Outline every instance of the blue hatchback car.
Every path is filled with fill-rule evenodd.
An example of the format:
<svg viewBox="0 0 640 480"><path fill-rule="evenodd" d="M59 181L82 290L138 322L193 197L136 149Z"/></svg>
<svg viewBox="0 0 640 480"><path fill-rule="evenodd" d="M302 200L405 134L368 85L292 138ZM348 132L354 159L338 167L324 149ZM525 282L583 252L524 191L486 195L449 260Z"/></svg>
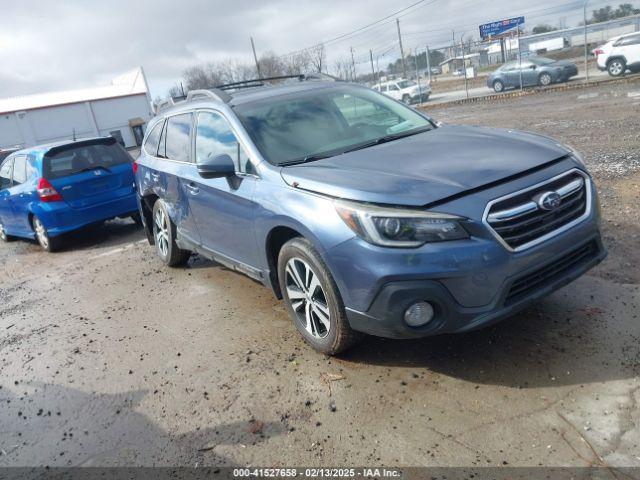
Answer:
<svg viewBox="0 0 640 480"><path fill-rule="evenodd" d="M410 338L473 330L513 315L531 302L555 291L600 262L607 255L600 238L597 191L578 153L548 137L517 131L440 124L426 115L381 94L357 85L301 77L276 85L258 81L190 92L186 100L161 111L149 126L136 172L139 205L147 234L162 261L171 266L183 265L194 251L258 280L283 299L298 331L318 351L332 355L353 345L362 332L392 338Z"/></svg>
<svg viewBox="0 0 640 480"><path fill-rule="evenodd" d="M111 137L69 141L29 148L12 153L0 164L0 239L7 241L17 237L37 239L44 250L52 251L60 246L60 235L87 225L118 217L132 216L135 221L140 221L136 201L132 157Z"/></svg>

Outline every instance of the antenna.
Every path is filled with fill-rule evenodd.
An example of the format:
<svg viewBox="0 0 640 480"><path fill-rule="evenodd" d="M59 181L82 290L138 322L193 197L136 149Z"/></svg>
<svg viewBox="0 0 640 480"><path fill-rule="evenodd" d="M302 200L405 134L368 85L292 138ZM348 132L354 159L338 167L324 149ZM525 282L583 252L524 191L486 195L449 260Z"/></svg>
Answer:
<svg viewBox="0 0 640 480"><path fill-rule="evenodd" d="M76 135L75 126L72 131L73 139L74 143L76 140Z"/></svg>

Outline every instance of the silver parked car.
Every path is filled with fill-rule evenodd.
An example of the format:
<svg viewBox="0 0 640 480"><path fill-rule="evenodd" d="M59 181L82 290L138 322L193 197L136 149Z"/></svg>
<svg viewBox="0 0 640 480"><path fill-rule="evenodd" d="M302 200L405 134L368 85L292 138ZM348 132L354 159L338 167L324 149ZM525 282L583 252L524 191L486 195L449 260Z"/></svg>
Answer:
<svg viewBox="0 0 640 480"><path fill-rule="evenodd" d="M523 86L534 86L536 85L547 86L553 83L567 81L578 73L578 68L574 63L562 60L558 61L541 57L535 57L524 60L524 58L521 63L517 61L508 62L492 73L487 79L487 86L498 93L508 88L520 87L520 77L522 77L522 82Z"/></svg>

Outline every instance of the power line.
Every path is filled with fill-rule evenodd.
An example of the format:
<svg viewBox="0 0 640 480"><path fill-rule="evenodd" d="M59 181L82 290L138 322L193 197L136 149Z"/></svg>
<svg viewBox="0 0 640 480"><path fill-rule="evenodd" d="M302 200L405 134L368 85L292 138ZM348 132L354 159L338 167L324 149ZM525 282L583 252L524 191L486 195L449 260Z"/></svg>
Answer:
<svg viewBox="0 0 640 480"><path fill-rule="evenodd" d="M371 23L347 33L339 35L328 40L322 41L310 46L282 55L283 56L294 55L301 52L322 46L326 46L333 43L350 38L353 35L366 30L389 20L393 21L393 18L398 16L417 6L424 6L431 5L439 0L430 0L427 4L423 5L428 0L420 0L412 4L388 15Z"/></svg>

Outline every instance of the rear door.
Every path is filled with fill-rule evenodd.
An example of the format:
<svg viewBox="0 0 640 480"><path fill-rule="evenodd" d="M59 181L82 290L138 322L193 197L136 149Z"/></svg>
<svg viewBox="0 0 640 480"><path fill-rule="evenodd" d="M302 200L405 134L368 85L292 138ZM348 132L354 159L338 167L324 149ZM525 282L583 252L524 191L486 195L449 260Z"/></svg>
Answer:
<svg viewBox="0 0 640 480"><path fill-rule="evenodd" d="M31 227L29 220L30 204L39 201L37 190L38 173L34 166L34 160L25 155L19 155L14 158L13 172L12 176L13 184L10 190L10 201L13 212L13 224L16 230L23 232L31 232Z"/></svg>
<svg viewBox="0 0 640 480"><path fill-rule="evenodd" d="M5 229L12 230L13 228L14 215L10 200L12 181L12 175L13 157L9 157L0 165L0 222L4 227Z"/></svg>
<svg viewBox="0 0 640 480"><path fill-rule="evenodd" d="M134 190L133 183L132 157L112 138L101 139L75 143L51 149L43 158L43 175L61 195L64 201L75 209L82 209L98 205L131 195Z"/></svg>
<svg viewBox="0 0 640 480"><path fill-rule="evenodd" d="M620 40L619 41L617 50L626 58L627 66L631 66L633 65L638 66L640 63L640 33L636 33L638 34L630 35Z"/></svg>

